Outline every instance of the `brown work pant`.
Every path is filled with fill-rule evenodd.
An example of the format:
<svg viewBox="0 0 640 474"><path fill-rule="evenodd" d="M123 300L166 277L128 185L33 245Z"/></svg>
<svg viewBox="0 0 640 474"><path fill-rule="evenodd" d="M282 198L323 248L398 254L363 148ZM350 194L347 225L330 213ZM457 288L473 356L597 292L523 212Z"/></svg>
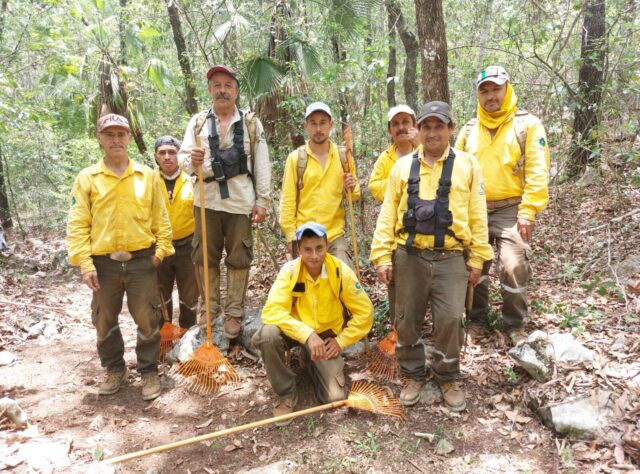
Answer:
<svg viewBox="0 0 640 474"><path fill-rule="evenodd" d="M300 344L284 335L277 325L263 325L254 335L252 339L253 344L260 349L268 379L273 389L278 396L290 395L296 392L295 374L288 366L285 359L285 351L295 346L301 346L305 360L305 364L309 371L318 400L322 403L327 403L345 399L344 387L345 383L344 368L344 360L341 356L328 360L311 360L310 351L306 344Z"/></svg>
<svg viewBox="0 0 640 474"><path fill-rule="evenodd" d="M179 298L179 307L180 311L179 320L180 327L184 328L188 328L196 324L196 315L198 300L198 288L196 278L196 269L191 257L191 248L190 241L188 240L181 245L175 246L175 254L165 258L157 270L158 274L158 280L161 290L163 300L168 312L170 322L173 316L173 295L174 281L177 285Z"/></svg>
<svg viewBox="0 0 640 474"><path fill-rule="evenodd" d="M124 343L118 322L118 318L122 308L124 293L127 297L127 307L137 326L136 352L137 356L137 371L143 374L156 372L160 343L159 323L161 318L159 310L159 298L156 269L152 263L151 257L142 257L133 259L127 262L118 262L102 256L92 258L97 271L100 289L92 295L92 321L97 333L97 348L101 363L110 372L117 372L125 370L124 353Z"/></svg>
<svg viewBox="0 0 640 474"><path fill-rule="evenodd" d="M421 339L422 327L429 302L433 316L434 358L431 368L435 378L440 381L454 380L459 375L459 360L460 350L464 342L464 312L468 275L463 256L456 253L421 250L416 249L413 255L408 254L404 247L399 247L395 253L393 261L393 272L395 280L395 323L398 334L398 341L396 351L402 374L416 380L424 380L426 376L426 368L424 346Z"/></svg>
<svg viewBox="0 0 640 474"><path fill-rule="evenodd" d="M501 295L503 300L502 311L502 320L506 328L521 328L528 313L527 287L531 273L531 269L529 261L530 247L521 237L517 229L517 219L518 205L513 205L490 211L488 215L489 239L491 244L495 244L497 265L501 288ZM486 279L475 287L473 305L470 317L477 320L486 320L489 309L489 283ZM482 275L488 275L493 261L489 261L484 264Z"/></svg>
<svg viewBox="0 0 640 474"><path fill-rule="evenodd" d="M224 309L226 317L242 318L244 314L244 301L248 279L249 270L253 257L253 240L250 216L205 209L210 290L210 305L214 317L218 316L220 309L220 265L223 249L225 253L225 264L227 268L227 297ZM200 292L204 302L203 268L203 262L200 214L200 210L196 205L195 210L195 231L192 246L192 259L198 267L198 280L201 284Z"/></svg>

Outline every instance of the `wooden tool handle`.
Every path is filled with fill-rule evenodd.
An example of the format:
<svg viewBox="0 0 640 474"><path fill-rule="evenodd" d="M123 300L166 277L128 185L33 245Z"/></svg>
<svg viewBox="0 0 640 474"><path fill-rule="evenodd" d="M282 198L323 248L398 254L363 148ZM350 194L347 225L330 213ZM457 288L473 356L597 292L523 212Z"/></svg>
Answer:
<svg viewBox="0 0 640 474"><path fill-rule="evenodd" d="M467 290L465 303L465 307L468 312L472 309L473 305L474 292L474 288L472 285L468 285Z"/></svg>
<svg viewBox="0 0 640 474"><path fill-rule="evenodd" d="M200 211L201 239L203 258L203 271L204 275L203 279L205 307L207 327L207 339L211 341L212 339L211 324L210 305L209 294L210 296L208 263L208 258L206 221L205 202L204 185L203 166L201 165L197 167ZM196 135L195 140L196 147L201 149L202 145L200 136Z"/></svg>
<svg viewBox="0 0 640 474"><path fill-rule="evenodd" d="M226 429L212 433L206 434L175 442L111 458L105 461L115 464L162 452L203 441L213 439L251 429L282 421L286 421L303 416L340 407L348 404L348 400L343 400L317 406L283 415L261 420L243 425Z"/></svg>

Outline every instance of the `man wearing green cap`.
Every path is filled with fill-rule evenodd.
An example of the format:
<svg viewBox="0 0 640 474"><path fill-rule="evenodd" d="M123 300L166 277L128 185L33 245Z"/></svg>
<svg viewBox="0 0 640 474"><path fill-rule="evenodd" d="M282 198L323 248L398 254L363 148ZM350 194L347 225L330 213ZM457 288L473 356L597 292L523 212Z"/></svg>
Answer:
<svg viewBox="0 0 640 474"><path fill-rule="evenodd" d="M535 226L536 217L548 204L549 152L545 130L539 119L518 107L518 100L505 69L499 66L490 66L481 72L476 81L478 104L477 118L468 122L457 137L456 148L475 155L482 169L488 209L489 240L496 245L498 271L503 302L502 309L502 327L515 338L520 338L525 318L528 310L527 287L531 274L530 259L531 250L529 245ZM488 287L487 277L492 262L487 262L483 269L483 276L475 291L471 319L486 321L489 310Z"/></svg>

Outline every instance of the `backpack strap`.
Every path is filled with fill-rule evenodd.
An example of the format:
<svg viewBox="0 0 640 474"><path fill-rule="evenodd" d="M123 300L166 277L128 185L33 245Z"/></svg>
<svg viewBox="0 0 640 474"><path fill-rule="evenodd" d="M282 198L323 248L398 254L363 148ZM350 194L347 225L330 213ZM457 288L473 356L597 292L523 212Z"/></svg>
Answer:
<svg viewBox="0 0 640 474"><path fill-rule="evenodd" d="M409 254L414 254L413 244L416 234L416 229L415 206L419 198L420 172L420 160L418 150L413 154L407 188L408 198L407 202L408 206L406 213L406 216L403 220L405 224L405 230L408 232L408 237L406 243L406 249ZM406 225L409 221L413 225Z"/></svg>
<svg viewBox="0 0 640 474"><path fill-rule="evenodd" d="M451 182L452 172L455 160L455 154L452 148L450 148L448 156L444 163L436 195L435 212L434 243L434 250L440 250L444 249L445 237L449 232L453 233L446 224L443 216L450 212L449 207L449 197L451 186Z"/></svg>
<svg viewBox="0 0 640 474"><path fill-rule="evenodd" d="M219 155L220 138L216 126L216 119L211 108L207 116L207 120L209 131L208 140L212 164L212 170L216 171L216 167L222 170L222 162ZM213 179L207 178L211 181L216 180L219 185L221 199L228 199L230 196L226 179L215 179L215 172ZM234 143L235 141L235 132L234 134Z"/></svg>
<svg viewBox="0 0 640 474"><path fill-rule="evenodd" d="M298 210L300 201L300 197L301 191L304 186L303 180L305 171L307 167L308 161L308 156L306 150L306 144L298 147L297 151L298 155L296 171L296 178L297 182L296 193L296 217Z"/></svg>
<svg viewBox="0 0 640 474"><path fill-rule="evenodd" d="M524 167L526 155L527 125L527 118L529 115L528 111L524 110L517 110L513 121L516 138L520 148L521 155L513 170L514 175L519 175L522 169L522 181L524 185Z"/></svg>
<svg viewBox="0 0 640 474"><path fill-rule="evenodd" d="M251 158L251 169L248 169L248 173L250 174L255 188L255 179L253 171L255 167L255 147L258 141L257 132L257 118L255 112L249 111L244 114L244 122L247 127L248 132L249 136L250 146L250 150L249 154Z"/></svg>

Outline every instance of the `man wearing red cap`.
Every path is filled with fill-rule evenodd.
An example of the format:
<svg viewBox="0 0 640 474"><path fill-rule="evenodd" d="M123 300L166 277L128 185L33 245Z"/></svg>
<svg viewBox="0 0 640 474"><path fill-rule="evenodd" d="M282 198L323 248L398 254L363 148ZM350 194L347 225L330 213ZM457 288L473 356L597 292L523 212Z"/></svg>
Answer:
<svg viewBox="0 0 640 474"><path fill-rule="evenodd" d="M236 73L230 67L219 65L211 68L207 74L209 93L213 104L209 111L197 114L189 121L179 155L180 166L190 175L196 175L198 167L202 165L205 179L204 189L207 235L210 297L213 316L217 317L224 311L225 318L224 329L225 336L230 339L238 337L241 331L245 296L253 253L252 223L259 224L264 221L269 203L271 172L267 145L262 125L253 113L241 111L236 105L239 89ZM200 211L195 209L195 230L192 256L198 267L198 274L201 282L204 275L201 236ZM223 308L220 299L220 263L224 249L227 271L227 297ZM194 201L197 208L200 202L200 191L197 185L194 191ZM200 138L201 146L197 144L196 136Z"/></svg>
<svg viewBox="0 0 640 474"><path fill-rule="evenodd" d="M159 303L156 269L164 258L174 253L171 241L171 228L163 199L159 177L148 167L129 159L127 149L131 139L130 127L126 118L115 114L109 114L98 119L97 137L105 156L100 162L82 170L77 177L73 187L67 227L67 241L70 264L80 266L83 282L93 291L92 308L92 321L97 331L97 347L102 366L107 369L107 378L99 387L99 395L115 394L126 381L127 373L124 358L124 344L118 321L125 292L127 297L127 306L138 328L136 345L137 369L142 375L142 394L144 400L155 399L161 391L157 370L160 340L158 311Z"/></svg>

